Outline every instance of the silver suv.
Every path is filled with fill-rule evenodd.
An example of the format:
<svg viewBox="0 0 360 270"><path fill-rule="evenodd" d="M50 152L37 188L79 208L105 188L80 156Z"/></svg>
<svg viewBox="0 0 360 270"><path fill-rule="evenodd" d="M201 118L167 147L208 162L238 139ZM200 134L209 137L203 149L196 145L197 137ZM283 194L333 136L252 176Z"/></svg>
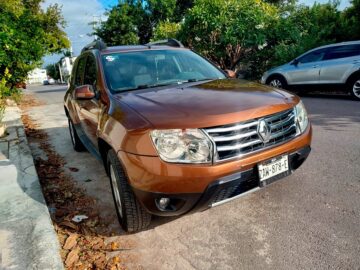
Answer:
<svg viewBox="0 0 360 270"><path fill-rule="evenodd" d="M360 100L360 41L348 42L333 44L316 48L305 53L288 63L265 72L261 80L262 84L268 84L277 88L294 89L298 86L317 86L339 86L350 93L355 99Z"/></svg>

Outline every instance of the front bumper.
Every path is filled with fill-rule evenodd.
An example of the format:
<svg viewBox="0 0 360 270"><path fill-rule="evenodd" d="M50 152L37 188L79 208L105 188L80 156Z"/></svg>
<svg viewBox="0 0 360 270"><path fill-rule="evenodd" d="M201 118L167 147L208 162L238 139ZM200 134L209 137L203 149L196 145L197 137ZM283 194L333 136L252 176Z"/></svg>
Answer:
<svg viewBox="0 0 360 270"><path fill-rule="evenodd" d="M149 212L155 215L164 216L176 216L191 212L202 211L210 207L218 205L257 190L265 185L259 181L257 166L255 164L252 168L223 177L209 184L203 193L166 193L148 192L134 188L134 191L138 199ZM306 146L293 152L289 153L289 164L290 170L271 179L271 182L267 181L266 184L267 185L290 174L295 170L301 166L308 156L311 150L310 146ZM167 211L161 211L156 202L163 197L171 199L172 205Z"/></svg>

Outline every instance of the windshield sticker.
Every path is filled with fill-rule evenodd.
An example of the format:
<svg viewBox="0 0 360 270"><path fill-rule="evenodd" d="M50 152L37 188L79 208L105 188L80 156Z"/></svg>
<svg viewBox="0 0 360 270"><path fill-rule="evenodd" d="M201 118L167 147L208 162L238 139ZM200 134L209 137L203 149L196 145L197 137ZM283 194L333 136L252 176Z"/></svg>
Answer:
<svg viewBox="0 0 360 270"><path fill-rule="evenodd" d="M106 60L109 62L111 62L115 60L115 57L111 56L106 56Z"/></svg>

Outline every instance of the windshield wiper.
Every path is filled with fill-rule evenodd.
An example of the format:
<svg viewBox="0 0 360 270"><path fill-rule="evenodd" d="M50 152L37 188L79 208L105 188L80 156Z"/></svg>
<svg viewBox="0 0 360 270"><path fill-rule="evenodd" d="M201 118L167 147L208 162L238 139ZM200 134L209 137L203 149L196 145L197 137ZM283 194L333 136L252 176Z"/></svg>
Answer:
<svg viewBox="0 0 360 270"><path fill-rule="evenodd" d="M125 92L134 90L145 89L153 88L158 87L171 85L178 84L178 82L174 83L170 83L156 84L148 84L138 85L137 87L131 88L121 89L121 88L119 89L114 90L117 92Z"/></svg>
<svg viewBox="0 0 360 270"><path fill-rule="evenodd" d="M215 80L218 78L206 78L198 79L194 78L192 79L188 79L187 82L196 82L210 80Z"/></svg>
<svg viewBox="0 0 360 270"><path fill-rule="evenodd" d="M114 91L119 92L125 92L134 90L145 89L153 88L157 87L173 85L179 85L183 83L192 82L197 82L209 80L215 80L218 78L207 78L199 79L193 78L195 79L190 79L182 81L178 81L170 83L149 84L138 85L137 87L124 89L117 89Z"/></svg>

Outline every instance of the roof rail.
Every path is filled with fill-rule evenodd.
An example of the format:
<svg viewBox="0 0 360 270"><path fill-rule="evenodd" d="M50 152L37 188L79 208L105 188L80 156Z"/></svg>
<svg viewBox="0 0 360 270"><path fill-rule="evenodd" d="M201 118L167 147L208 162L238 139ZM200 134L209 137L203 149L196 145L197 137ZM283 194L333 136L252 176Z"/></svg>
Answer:
<svg viewBox="0 0 360 270"><path fill-rule="evenodd" d="M87 45L82 49L81 53L82 53L88 50L95 49L102 50L107 48L107 45L101 40L95 40L95 41Z"/></svg>
<svg viewBox="0 0 360 270"><path fill-rule="evenodd" d="M148 46L161 45L165 45L174 47L178 47L182 48L184 47L182 43L176 39L170 38L171 39L157 40L159 41L150 42L144 45Z"/></svg>

